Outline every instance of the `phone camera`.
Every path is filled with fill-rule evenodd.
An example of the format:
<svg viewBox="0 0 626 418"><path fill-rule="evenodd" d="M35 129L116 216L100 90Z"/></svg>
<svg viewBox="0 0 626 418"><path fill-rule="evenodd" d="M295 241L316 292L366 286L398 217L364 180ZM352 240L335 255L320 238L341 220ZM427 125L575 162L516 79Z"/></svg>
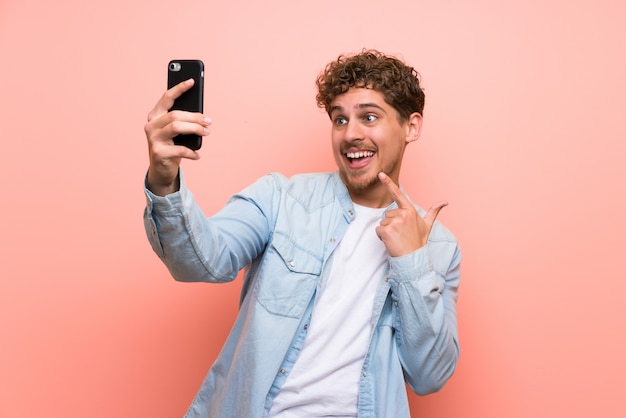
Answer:
<svg viewBox="0 0 626 418"><path fill-rule="evenodd" d="M181 64L177 62L173 62L169 64L169 67L170 71L180 71L181 67Z"/></svg>

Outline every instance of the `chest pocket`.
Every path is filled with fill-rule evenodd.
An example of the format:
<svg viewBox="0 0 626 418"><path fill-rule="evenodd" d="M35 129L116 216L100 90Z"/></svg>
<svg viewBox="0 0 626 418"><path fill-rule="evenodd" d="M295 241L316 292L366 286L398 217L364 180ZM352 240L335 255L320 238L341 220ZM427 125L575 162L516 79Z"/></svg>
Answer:
<svg viewBox="0 0 626 418"><path fill-rule="evenodd" d="M303 314L318 283L322 268L323 261L322 257L299 245L277 230L265 253L264 258L259 269L255 288L255 292L258 303L270 313L283 316L298 318Z"/></svg>

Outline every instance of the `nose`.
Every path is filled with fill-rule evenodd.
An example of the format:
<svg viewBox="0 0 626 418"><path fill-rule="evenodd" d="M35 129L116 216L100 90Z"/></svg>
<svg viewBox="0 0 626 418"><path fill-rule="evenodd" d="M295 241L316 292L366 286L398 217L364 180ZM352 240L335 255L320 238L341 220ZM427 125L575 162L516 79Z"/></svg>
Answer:
<svg viewBox="0 0 626 418"><path fill-rule="evenodd" d="M350 119L346 125L345 129L346 139L349 140L362 140L364 136L362 128L358 121L354 119Z"/></svg>

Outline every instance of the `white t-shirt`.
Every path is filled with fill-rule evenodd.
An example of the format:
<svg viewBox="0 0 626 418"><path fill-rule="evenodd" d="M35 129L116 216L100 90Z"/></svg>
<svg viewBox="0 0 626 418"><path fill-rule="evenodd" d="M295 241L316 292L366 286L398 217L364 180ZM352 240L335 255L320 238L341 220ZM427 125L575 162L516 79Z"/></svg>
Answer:
<svg viewBox="0 0 626 418"><path fill-rule="evenodd" d="M316 299L306 339L294 367L274 400L268 416L281 418L322 417L357 417L357 407L358 385L363 362L367 352L374 325L371 321L376 288L384 278L387 255L386 249L374 230L379 224L385 208L371 208L355 205L356 216L349 226L344 237L335 250L331 272Z"/></svg>

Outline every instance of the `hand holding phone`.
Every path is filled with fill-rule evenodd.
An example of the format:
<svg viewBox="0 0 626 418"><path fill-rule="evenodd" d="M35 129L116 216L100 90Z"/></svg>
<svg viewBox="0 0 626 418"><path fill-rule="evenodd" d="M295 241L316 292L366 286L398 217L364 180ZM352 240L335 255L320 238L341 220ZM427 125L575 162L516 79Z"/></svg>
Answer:
<svg viewBox="0 0 626 418"><path fill-rule="evenodd" d="M195 83L191 88L176 99L170 111L177 110L202 113L203 109L204 77L204 63L200 60L173 60L168 63L168 78L167 87L169 89L183 81L193 78ZM183 145L193 150L199 150L202 144L202 137L194 134L182 134L173 138L175 145Z"/></svg>

